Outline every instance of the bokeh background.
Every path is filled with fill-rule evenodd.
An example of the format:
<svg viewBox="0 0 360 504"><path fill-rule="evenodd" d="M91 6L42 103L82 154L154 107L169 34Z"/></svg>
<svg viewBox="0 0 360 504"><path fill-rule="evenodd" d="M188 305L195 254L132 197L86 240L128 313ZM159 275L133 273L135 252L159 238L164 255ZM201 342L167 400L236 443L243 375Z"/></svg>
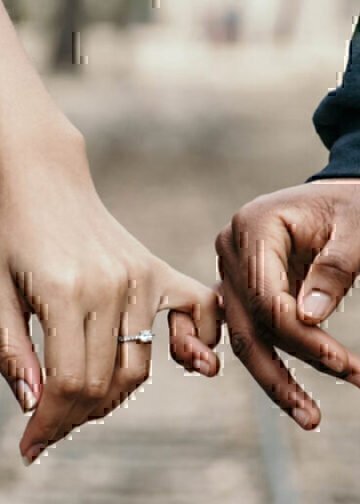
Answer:
<svg viewBox="0 0 360 504"><path fill-rule="evenodd" d="M312 112L329 88L335 87L341 71L359 2L348 0L161 0L159 8L153 8L150 0L8 0L7 4L24 45L57 102L86 136L94 179L103 200L116 217L149 248L181 270L210 285L216 280L214 236L240 206L258 195L297 184L325 165L327 156L311 125ZM304 433L274 407L231 354L226 335L219 349L224 365L220 376L212 380L187 375L168 358L166 320L161 316L157 322L152 377L135 398L100 425L89 424L58 445L29 470L22 467L17 445L26 422L5 384L1 386L0 431L0 502L6 504L114 504L211 504L280 504L351 504L360 502L359 443L360 391L321 375L293 360L288 362L321 405L324 417L319 432ZM352 348L360 351L358 296L356 289L329 322L329 331ZM72 64L72 32L80 32L82 57L88 57L88 65ZM35 325L34 339L42 340Z"/></svg>

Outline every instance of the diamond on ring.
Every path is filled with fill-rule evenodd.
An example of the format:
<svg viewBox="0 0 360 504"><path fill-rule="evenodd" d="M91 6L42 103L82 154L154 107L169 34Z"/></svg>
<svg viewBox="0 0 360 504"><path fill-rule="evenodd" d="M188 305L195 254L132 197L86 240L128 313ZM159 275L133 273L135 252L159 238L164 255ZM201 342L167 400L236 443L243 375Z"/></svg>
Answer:
<svg viewBox="0 0 360 504"><path fill-rule="evenodd" d="M121 343L125 343L129 342L138 341L142 343L151 343L155 335L151 330L144 330L133 336L118 336L118 342Z"/></svg>

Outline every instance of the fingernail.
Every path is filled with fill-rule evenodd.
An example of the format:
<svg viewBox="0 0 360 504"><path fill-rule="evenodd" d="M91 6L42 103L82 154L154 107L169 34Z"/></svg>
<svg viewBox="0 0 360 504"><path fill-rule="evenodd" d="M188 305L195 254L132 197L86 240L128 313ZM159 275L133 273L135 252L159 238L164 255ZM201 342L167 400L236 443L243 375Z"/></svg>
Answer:
<svg viewBox="0 0 360 504"><path fill-rule="evenodd" d="M31 411L37 405L37 400L29 385L24 381L24 380L20 379L15 382L15 392L16 396L22 407L24 411Z"/></svg>
<svg viewBox="0 0 360 504"><path fill-rule="evenodd" d="M315 319L321 319L325 318L329 311L332 303L332 299L329 295L317 290L314 290L304 298L303 310L305 314Z"/></svg>
<svg viewBox="0 0 360 504"><path fill-rule="evenodd" d="M309 424L310 420L310 416L308 412L306 410L298 408L294 408L292 411L292 415L294 419L301 427L306 428Z"/></svg>
<svg viewBox="0 0 360 504"><path fill-rule="evenodd" d="M208 362L202 360L196 359L193 363L194 368L200 373L205 376L208 376L210 371L210 366Z"/></svg>
<svg viewBox="0 0 360 504"><path fill-rule="evenodd" d="M38 444L34 445L28 450L23 458L23 462L26 467L30 465L39 457L41 453L45 450L46 446L45 444Z"/></svg>
<svg viewBox="0 0 360 504"><path fill-rule="evenodd" d="M29 467L31 465L31 461L30 463L29 461L25 456L23 457L22 458L23 464L25 467Z"/></svg>

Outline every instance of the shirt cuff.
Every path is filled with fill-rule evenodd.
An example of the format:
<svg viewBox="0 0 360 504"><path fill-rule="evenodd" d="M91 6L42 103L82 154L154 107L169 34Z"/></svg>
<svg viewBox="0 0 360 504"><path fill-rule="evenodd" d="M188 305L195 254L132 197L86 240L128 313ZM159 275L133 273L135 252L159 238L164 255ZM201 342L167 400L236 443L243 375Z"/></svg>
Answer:
<svg viewBox="0 0 360 504"><path fill-rule="evenodd" d="M356 130L340 137L334 144L331 150L329 163L323 170L309 178L306 182L311 182L318 180L333 178L360 178L360 130Z"/></svg>

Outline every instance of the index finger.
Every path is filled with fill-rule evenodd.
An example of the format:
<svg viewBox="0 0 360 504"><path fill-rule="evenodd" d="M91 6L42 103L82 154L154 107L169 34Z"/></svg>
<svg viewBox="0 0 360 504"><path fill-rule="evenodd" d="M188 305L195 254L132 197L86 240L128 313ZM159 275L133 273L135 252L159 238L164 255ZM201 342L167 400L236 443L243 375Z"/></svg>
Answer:
<svg viewBox="0 0 360 504"><path fill-rule="evenodd" d="M32 463L46 447L56 441L55 436L63 424L77 396L82 390L85 379L85 353L84 320L75 310L68 307L66 317L61 312L52 317L42 321L45 341L45 350L46 380L40 402L34 414L27 425L20 444L20 449L26 464Z"/></svg>
<svg viewBox="0 0 360 504"><path fill-rule="evenodd" d="M268 342L271 338L261 338L257 333L256 329L239 297L235 292L229 280L225 276L224 286L225 312L233 350L235 354L266 393L275 403L295 420L303 429L308 430L314 429L320 422L321 414L316 404L292 377L284 363L277 353L274 347Z"/></svg>

